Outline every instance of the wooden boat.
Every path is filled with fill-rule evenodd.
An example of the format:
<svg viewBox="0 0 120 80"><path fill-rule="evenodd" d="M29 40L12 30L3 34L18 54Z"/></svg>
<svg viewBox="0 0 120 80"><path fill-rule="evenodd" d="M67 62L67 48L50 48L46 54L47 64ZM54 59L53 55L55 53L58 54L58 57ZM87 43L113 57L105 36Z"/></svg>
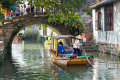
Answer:
<svg viewBox="0 0 120 80"><path fill-rule="evenodd" d="M67 66L72 65L78 65L87 64L89 63L88 59L89 60L93 58L90 56L85 56L87 55L83 56L84 55L80 56L75 56L75 55L70 53L64 54L59 54L58 51L58 40L61 39L68 39L66 38L70 39L70 43L73 43L75 41L76 37L75 36L67 35L60 35L58 36L53 36L52 39L53 37L52 44L52 48L50 49L51 53L51 58L53 63L55 63L61 66L62 66L66 65L64 66L69 65ZM84 52L82 50L81 48L81 52ZM81 42L82 44L82 40L81 38Z"/></svg>
<svg viewBox="0 0 120 80"><path fill-rule="evenodd" d="M1 63L4 57L4 53L3 52L4 48L4 44L3 41L0 41L0 61Z"/></svg>

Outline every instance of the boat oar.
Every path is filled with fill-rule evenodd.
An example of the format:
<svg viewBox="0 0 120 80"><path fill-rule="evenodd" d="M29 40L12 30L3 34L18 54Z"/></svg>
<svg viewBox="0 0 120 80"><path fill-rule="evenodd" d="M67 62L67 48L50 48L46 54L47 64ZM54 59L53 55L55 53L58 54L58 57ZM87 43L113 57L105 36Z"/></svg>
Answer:
<svg viewBox="0 0 120 80"><path fill-rule="evenodd" d="M87 56L87 55L84 50L82 46L81 45L82 49L82 50L87 60L89 67L93 67Z"/></svg>

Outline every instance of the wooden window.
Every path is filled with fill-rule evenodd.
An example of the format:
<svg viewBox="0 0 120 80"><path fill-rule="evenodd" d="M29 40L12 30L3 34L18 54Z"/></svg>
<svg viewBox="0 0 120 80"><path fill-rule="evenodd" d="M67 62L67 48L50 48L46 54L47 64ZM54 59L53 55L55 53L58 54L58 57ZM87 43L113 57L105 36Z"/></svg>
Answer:
<svg viewBox="0 0 120 80"><path fill-rule="evenodd" d="M105 6L105 31L113 31L113 4L109 4L111 5Z"/></svg>
<svg viewBox="0 0 120 80"><path fill-rule="evenodd" d="M101 30L101 19L102 15L101 17L101 12L98 12L98 30Z"/></svg>
<svg viewBox="0 0 120 80"><path fill-rule="evenodd" d="M96 14L95 19L95 27L96 25L95 29L97 30L101 30L101 16L102 18L100 9L96 9L96 13L95 16Z"/></svg>

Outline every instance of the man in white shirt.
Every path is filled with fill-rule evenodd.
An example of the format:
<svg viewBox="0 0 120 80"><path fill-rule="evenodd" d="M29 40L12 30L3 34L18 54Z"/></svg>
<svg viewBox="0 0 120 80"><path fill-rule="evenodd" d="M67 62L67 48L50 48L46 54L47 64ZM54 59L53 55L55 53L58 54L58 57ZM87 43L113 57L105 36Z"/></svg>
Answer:
<svg viewBox="0 0 120 80"><path fill-rule="evenodd" d="M81 56L81 53L80 48L81 44L79 39L76 39L74 44L73 45L74 50L74 54L78 54L78 56Z"/></svg>

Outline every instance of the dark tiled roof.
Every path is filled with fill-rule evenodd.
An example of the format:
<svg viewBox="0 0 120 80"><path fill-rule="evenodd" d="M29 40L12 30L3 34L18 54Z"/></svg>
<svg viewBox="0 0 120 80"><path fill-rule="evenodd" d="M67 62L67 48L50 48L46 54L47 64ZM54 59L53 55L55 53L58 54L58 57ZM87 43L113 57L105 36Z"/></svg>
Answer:
<svg viewBox="0 0 120 80"><path fill-rule="evenodd" d="M103 1L102 1L98 3L94 4L89 7L93 8L97 8L105 5L108 4L112 3L116 1L120 1L118 0L105 0Z"/></svg>

